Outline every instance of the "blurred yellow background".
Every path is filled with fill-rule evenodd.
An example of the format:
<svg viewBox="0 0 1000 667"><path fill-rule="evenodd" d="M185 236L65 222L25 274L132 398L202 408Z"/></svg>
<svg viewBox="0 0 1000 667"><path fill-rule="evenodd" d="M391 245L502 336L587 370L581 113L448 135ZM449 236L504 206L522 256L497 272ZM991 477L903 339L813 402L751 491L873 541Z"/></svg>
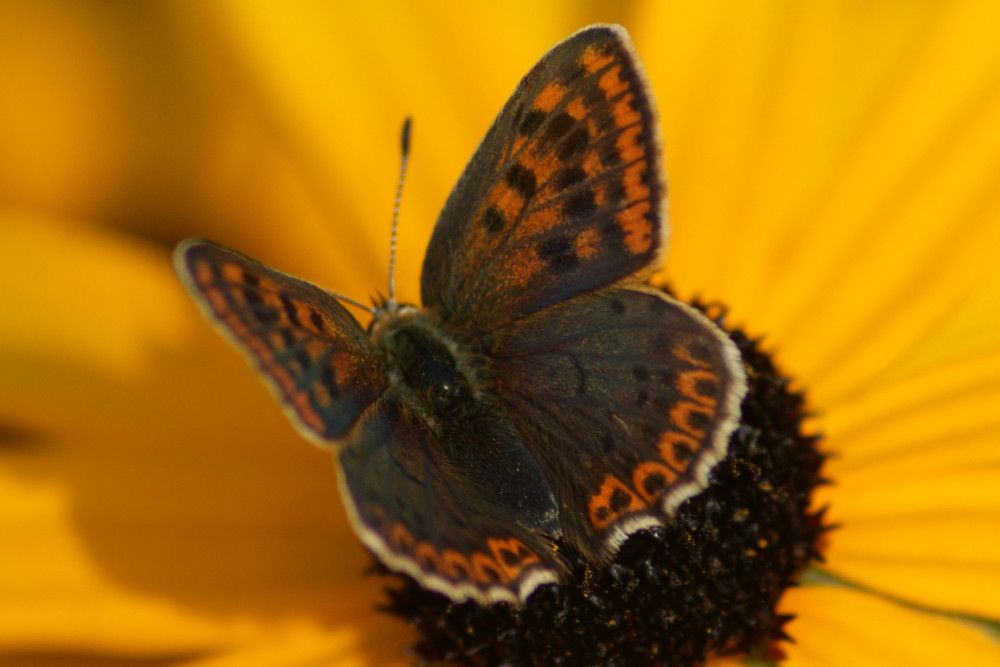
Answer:
<svg viewBox="0 0 1000 667"><path fill-rule="evenodd" d="M522 74L553 44L591 22L620 22L631 32L659 103L671 193L672 237L666 276L687 296L698 293L731 305L735 321L762 335L823 415L819 424L837 454L834 518L860 527L834 538L829 568L836 574L926 607L997 619L1000 608L982 594L1000 575L998 504L981 489L996 488L996 407L1000 392L1000 103L1000 5L988 2L624 2L388 3L0 0L0 283L7 287L0 320L0 657L14 664L119 664L150 659L208 664L381 663L402 658L408 630L373 611L381 583L360 574L369 561L343 518L329 456L302 443L249 369L207 329L171 274L169 251L181 237L200 235L361 300L384 289L401 120L413 115L414 137L399 234L399 296L415 302L423 249L449 188ZM795 660L846 630L811 630L803 602ZM995 649L948 627L945 653L980 656ZM945 452L980 470L973 482L958 476L937 487L932 472L951 468ZM916 486L880 496L886 474L911 470ZM907 466L891 458L914 443L927 445L927 457ZM883 511L907 519L892 530L862 521ZM912 522L940 505L945 488L952 512ZM916 611L878 608L903 625Z"/></svg>

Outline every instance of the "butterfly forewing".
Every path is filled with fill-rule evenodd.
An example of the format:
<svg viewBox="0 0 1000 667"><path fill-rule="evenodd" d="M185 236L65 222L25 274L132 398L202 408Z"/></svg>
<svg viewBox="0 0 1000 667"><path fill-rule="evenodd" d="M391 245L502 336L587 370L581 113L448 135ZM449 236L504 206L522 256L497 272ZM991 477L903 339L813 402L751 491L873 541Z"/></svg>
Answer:
<svg viewBox="0 0 1000 667"><path fill-rule="evenodd" d="M439 218L425 257L421 288L423 303L447 322L487 330L570 297L645 272L655 263L664 245L666 225L661 208L665 188L660 166L658 130L647 88L625 31L617 27L597 26L581 31L554 48L529 72L500 113L451 194Z"/></svg>
<svg viewBox="0 0 1000 667"><path fill-rule="evenodd" d="M206 313L254 364L268 381L303 434L313 441L322 442L343 438L359 416L385 389L385 375L381 363L374 354L365 332L351 315L332 295L316 286L266 267L240 254L205 241L189 240L180 245L175 252L175 265L186 286Z"/></svg>

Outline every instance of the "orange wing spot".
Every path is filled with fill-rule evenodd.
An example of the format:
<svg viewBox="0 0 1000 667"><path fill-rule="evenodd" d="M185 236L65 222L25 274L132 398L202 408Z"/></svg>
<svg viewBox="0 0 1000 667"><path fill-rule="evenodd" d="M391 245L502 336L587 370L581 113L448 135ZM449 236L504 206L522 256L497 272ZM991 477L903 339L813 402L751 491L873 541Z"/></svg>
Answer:
<svg viewBox="0 0 1000 667"><path fill-rule="evenodd" d="M595 151L589 151L584 157L582 165L584 171L589 178L599 174L604 170L604 166L597 152Z"/></svg>
<svg viewBox="0 0 1000 667"><path fill-rule="evenodd" d="M328 363L332 366L335 382L338 386L342 386L345 378L350 378L355 374L357 367L357 360L354 355L344 352L340 352L332 355Z"/></svg>
<svg viewBox="0 0 1000 667"><path fill-rule="evenodd" d="M441 555L442 573L451 579L456 580L473 578L473 567L465 555L452 549L445 549Z"/></svg>
<svg viewBox="0 0 1000 667"><path fill-rule="evenodd" d="M641 117L639 113L633 109L630 103L634 98L634 94L630 93L620 98L615 104L613 108L613 114L616 127L623 127L640 121Z"/></svg>
<svg viewBox="0 0 1000 667"><path fill-rule="evenodd" d="M634 125L624 130L618 137L616 141L616 147L618 148L619 158L622 163L629 163L644 157L645 151L642 145L636 141L643 128L643 125Z"/></svg>
<svg viewBox="0 0 1000 667"><path fill-rule="evenodd" d="M324 384L318 382L311 385L310 390L312 393L316 403L323 407L329 407L332 401L332 397L327 388Z"/></svg>
<svg viewBox="0 0 1000 667"><path fill-rule="evenodd" d="M222 271L221 271L223 278L227 281L235 283L243 283L243 271L237 264L229 262L222 263Z"/></svg>
<svg viewBox="0 0 1000 667"><path fill-rule="evenodd" d="M288 392L299 416L305 424L315 431L319 432L323 432L325 428L325 424L320 416L313 409L309 393L292 388Z"/></svg>
<svg viewBox="0 0 1000 667"><path fill-rule="evenodd" d="M652 503L659 497L670 482L677 477L677 473L661 463L654 461L645 461L638 464L633 472L633 486L636 490L647 502Z"/></svg>
<svg viewBox="0 0 1000 667"><path fill-rule="evenodd" d="M496 563L500 566L508 580L515 580L520 574L524 568L539 561L539 557L534 553L522 542L515 538L506 539L491 538L486 541Z"/></svg>
<svg viewBox="0 0 1000 667"><path fill-rule="evenodd" d="M314 333L321 334L325 333L321 327L317 327L313 321L312 314L314 311L310 306L304 303L297 301L293 303L297 320L301 326Z"/></svg>
<svg viewBox="0 0 1000 667"><path fill-rule="evenodd" d="M204 293L207 300L216 314L228 313L229 309L229 304L221 290L217 288L209 288L205 287Z"/></svg>
<svg viewBox="0 0 1000 667"><path fill-rule="evenodd" d="M525 247L517 251L510 264L510 272L508 276L510 284L522 287L526 286L544 269L544 265L537 252L537 249L533 247Z"/></svg>
<svg viewBox="0 0 1000 667"><path fill-rule="evenodd" d="M626 200L630 202L648 198L650 194L649 188L644 181L644 177L646 170L646 160L642 159L633 163L626 168L622 177L622 181L626 194Z"/></svg>
<svg viewBox="0 0 1000 667"><path fill-rule="evenodd" d="M644 216L650 211L650 205L648 201L640 201L616 214L616 220L624 234L624 242L627 250L632 254L642 254L647 252L652 244L652 223Z"/></svg>
<svg viewBox="0 0 1000 667"><path fill-rule="evenodd" d="M478 583L484 584L503 583L507 581L505 573L497 563L484 553L476 551L472 557L472 567L473 579Z"/></svg>
<svg viewBox="0 0 1000 667"><path fill-rule="evenodd" d="M539 184L547 183L555 172L566 166L564 162L558 158L554 151L540 152L537 149L537 145L528 150L522 159L522 164L527 168L531 170L536 179Z"/></svg>
<svg viewBox="0 0 1000 667"><path fill-rule="evenodd" d="M576 256L583 260L591 259L598 254L600 239L600 234L596 228L586 228L576 236L574 248Z"/></svg>
<svg viewBox="0 0 1000 667"><path fill-rule="evenodd" d="M534 99L532 104L533 108L546 112L550 112L560 103L567 93L567 88L557 81L550 81Z"/></svg>
<svg viewBox="0 0 1000 667"><path fill-rule="evenodd" d="M305 348L306 352L314 359L318 358L327 350L327 345L319 339L315 338L309 338L306 342Z"/></svg>
<svg viewBox="0 0 1000 667"><path fill-rule="evenodd" d="M710 364L707 362L698 358L691 354L690 350L683 343L676 343L672 349L672 354L679 360L700 368L709 368Z"/></svg>
<svg viewBox="0 0 1000 667"><path fill-rule="evenodd" d="M609 99L627 91L629 87L628 83L620 79L621 66L617 65L599 77L598 84L605 94L605 98Z"/></svg>
<svg viewBox="0 0 1000 667"><path fill-rule="evenodd" d="M714 408L717 402L715 397L700 392L698 386L698 382L704 382L716 384L718 380L716 373L708 370L696 369L683 371L679 377L677 383L678 388L682 394L707 407Z"/></svg>
<svg viewBox="0 0 1000 667"><path fill-rule="evenodd" d="M421 567L426 570L432 570L439 573L443 572L444 570L440 555L434 546L426 542L418 542L414 551L414 558Z"/></svg>
<svg viewBox="0 0 1000 667"><path fill-rule="evenodd" d="M582 97L576 97L568 103L565 110L572 117L576 120L579 121L585 118L588 114L588 109Z"/></svg>
<svg viewBox="0 0 1000 667"><path fill-rule="evenodd" d="M594 186L593 188L594 202L599 207L603 207L608 203L607 188L605 184L601 183Z"/></svg>
<svg viewBox="0 0 1000 667"><path fill-rule="evenodd" d="M519 238L526 238L551 228L562 221L558 207L553 205L539 209L528 216L517 228L516 235Z"/></svg>
<svg viewBox="0 0 1000 667"><path fill-rule="evenodd" d="M602 530L616 520L631 513L644 509L647 505L640 497L618 478L609 474L605 478L598 493L591 496L588 507L590 523L598 530Z"/></svg>
<svg viewBox="0 0 1000 667"><path fill-rule="evenodd" d="M705 434L704 430L692 424L691 421L692 415L697 414L703 415L709 420L714 416L715 412L714 408L690 401L680 401L671 409L670 414L671 419L678 428L696 438L702 438Z"/></svg>
<svg viewBox="0 0 1000 667"><path fill-rule="evenodd" d="M261 291L266 292L275 293L281 290L280 286L276 282L265 276L260 276L259 281ZM278 298L275 294L273 297L276 302Z"/></svg>
<svg viewBox="0 0 1000 667"><path fill-rule="evenodd" d="M593 73L609 65L614 61L614 57L600 50L593 46L590 46L585 49L578 62L588 73Z"/></svg>
<svg viewBox="0 0 1000 667"><path fill-rule="evenodd" d="M392 527L389 534L390 544L399 549L404 551L413 552L415 541L409 530L402 523L395 523Z"/></svg>
<svg viewBox="0 0 1000 667"><path fill-rule="evenodd" d="M513 189L505 182L499 182L492 190L488 199L490 205L494 206L504 217L507 221L513 221L518 217L525 204L524 198L518 192Z"/></svg>
<svg viewBox="0 0 1000 667"><path fill-rule="evenodd" d="M660 455L663 460L676 474L685 471L689 465L689 461L685 458L679 457L675 446L679 445L693 452L697 451L699 444L695 439L687 435L673 431L667 431L661 435L658 444L658 448Z"/></svg>
<svg viewBox="0 0 1000 667"><path fill-rule="evenodd" d="M214 280L213 272L210 264L206 261L196 261L193 270L195 281L199 284L203 286L210 283Z"/></svg>
<svg viewBox="0 0 1000 667"><path fill-rule="evenodd" d="M516 153L521 150L528 138L520 135L515 138L510 146L509 155Z"/></svg>

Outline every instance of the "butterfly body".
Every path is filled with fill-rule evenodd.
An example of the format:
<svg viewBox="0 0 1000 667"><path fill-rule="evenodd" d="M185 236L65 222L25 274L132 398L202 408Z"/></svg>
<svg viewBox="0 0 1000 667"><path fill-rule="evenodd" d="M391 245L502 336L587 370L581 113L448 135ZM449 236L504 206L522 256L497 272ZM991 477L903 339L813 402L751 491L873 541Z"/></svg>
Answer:
<svg viewBox="0 0 1000 667"><path fill-rule="evenodd" d="M343 501L357 534L384 564L455 600L522 603L539 585L560 582L566 570L559 553L565 545L597 564L608 562L632 533L670 521L680 504L706 487L712 466L725 455L747 385L741 359L733 342L702 314L643 282L659 265L667 235L659 141L652 101L625 31L616 26L591 26L556 46L529 72L500 113L446 203L429 242L421 279L421 308L379 301L367 330L329 292L209 242L190 239L179 246L174 257L180 276L209 318L253 362L303 436L336 451Z"/></svg>
<svg viewBox="0 0 1000 667"><path fill-rule="evenodd" d="M389 311L376 311L370 330L373 346L385 359L389 383L403 394L408 402L426 421L429 427L437 429L474 409L476 398L480 395L477 369L482 367L482 362L445 334L415 307L406 305Z"/></svg>

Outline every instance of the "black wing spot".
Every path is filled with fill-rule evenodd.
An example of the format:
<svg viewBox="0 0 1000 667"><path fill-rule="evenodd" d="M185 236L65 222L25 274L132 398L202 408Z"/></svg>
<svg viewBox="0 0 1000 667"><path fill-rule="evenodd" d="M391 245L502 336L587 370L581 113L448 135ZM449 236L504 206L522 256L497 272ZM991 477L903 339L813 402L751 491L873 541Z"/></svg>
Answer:
<svg viewBox="0 0 1000 667"><path fill-rule="evenodd" d="M619 299L612 300L610 305L613 312L617 314L621 314L625 313L626 309L625 303Z"/></svg>
<svg viewBox="0 0 1000 667"><path fill-rule="evenodd" d="M563 212L570 217L577 218L583 217L595 211L596 205L594 195L592 191L588 189L571 196L566 202L563 208Z"/></svg>
<svg viewBox="0 0 1000 667"><path fill-rule="evenodd" d="M585 149L589 143L589 135L588 130L584 127L578 127L564 140L557 153L558 159L566 161L572 159L575 155Z"/></svg>
<svg viewBox="0 0 1000 667"><path fill-rule="evenodd" d="M576 120L571 116L565 112L561 112L552 119L546 128L544 138L546 142L551 142L556 140L564 135L576 124Z"/></svg>
<svg viewBox="0 0 1000 667"><path fill-rule="evenodd" d="M586 174L582 168L578 166L572 166L561 171L554 179L554 184L557 190L562 190L581 182L586 178Z"/></svg>
<svg viewBox="0 0 1000 667"><path fill-rule="evenodd" d="M280 318L280 314L278 310L270 307L265 307L261 308L258 308L253 311L255 318L259 323L266 324L271 324L277 322Z"/></svg>
<svg viewBox="0 0 1000 667"><path fill-rule="evenodd" d="M519 163L514 163L507 171L505 175L506 182L527 200L533 196L537 188L537 182L534 173Z"/></svg>
<svg viewBox="0 0 1000 667"><path fill-rule="evenodd" d="M322 317L317 310L310 310L310 321L315 328L321 331L324 330L324 323Z"/></svg>
<svg viewBox="0 0 1000 667"><path fill-rule="evenodd" d="M648 381L650 377L650 373L648 368L644 366L640 365L636 365L633 369L633 375L637 381L645 382Z"/></svg>
<svg viewBox="0 0 1000 667"><path fill-rule="evenodd" d="M566 271L575 268L579 263L579 259L573 251L573 246L571 240L564 236L557 236L544 241L539 248L539 254L540 258L547 262L550 267L557 271Z"/></svg>
<svg viewBox="0 0 1000 667"><path fill-rule="evenodd" d="M331 396L332 397L337 395L339 391L336 381L336 374L332 364L326 363L322 368L320 376L321 381Z"/></svg>
<svg viewBox="0 0 1000 667"><path fill-rule="evenodd" d="M623 490L617 487L612 493L609 502L609 506L616 515L628 508L631 502L631 496Z"/></svg>
<svg viewBox="0 0 1000 667"><path fill-rule="evenodd" d="M311 366L312 362L312 357L304 349L300 349L295 355L295 359L300 366L303 372Z"/></svg>
<svg viewBox="0 0 1000 667"><path fill-rule="evenodd" d="M642 484L647 495L653 496L656 495L666 487L667 481L661 473L653 472L645 477Z"/></svg>
<svg viewBox="0 0 1000 667"><path fill-rule="evenodd" d="M286 316L293 325L297 326L301 326L295 306L289 298L285 294L281 294L280 297L281 304Z"/></svg>
<svg viewBox="0 0 1000 667"><path fill-rule="evenodd" d="M688 420L691 427L696 430L707 433L712 429L712 421L710 417L701 412L691 411L688 416Z"/></svg>
<svg viewBox="0 0 1000 667"><path fill-rule="evenodd" d="M616 179L609 182L607 191L609 200L614 204L620 205L626 201L626 190L624 184L620 179Z"/></svg>
<svg viewBox="0 0 1000 667"><path fill-rule="evenodd" d="M621 161L621 157L620 152L615 142L608 142L599 150L599 156L601 163L607 167L618 165Z"/></svg>
<svg viewBox="0 0 1000 667"><path fill-rule="evenodd" d="M254 287L260 287L260 282L259 278L255 275L243 269L242 276L243 282Z"/></svg>
<svg viewBox="0 0 1000 667"><path fill-rule="evenodd" d="M263 299L256 288L245 287L242 290L245 302L249 305L255 307L263 304Z"/></svg>
<svg viewBox="0 0 1000 667"><path fill-rule="evenodd" d="M717 389L717 383L715 379L702 377L696 380L695 385L695 391L702 396L715 396Z"/></svg>
<svg viewBox="0 0 1000 667"><path fill-rule="evenodd" d="M678 461L688 463L693 457L694 453L690 446L682 442L675 442L673 446L674 458Z"/></svg>
<svg viewBox="0 0 1000 667"><path fill-rule="evenodd" d="M502 230L506 225L506 221L503 215L497 208L491 206L485 210L481 219L482 223L490 234L495 234Z"/></svg>
<svg viewBox="0 0 1000 667"><path fill-rule="evenodd" d="M538 110L532 110L527 113L520 122L518 129L521 135L530 135L536 133L544 121L547 115L545 112Z"/></svg>

